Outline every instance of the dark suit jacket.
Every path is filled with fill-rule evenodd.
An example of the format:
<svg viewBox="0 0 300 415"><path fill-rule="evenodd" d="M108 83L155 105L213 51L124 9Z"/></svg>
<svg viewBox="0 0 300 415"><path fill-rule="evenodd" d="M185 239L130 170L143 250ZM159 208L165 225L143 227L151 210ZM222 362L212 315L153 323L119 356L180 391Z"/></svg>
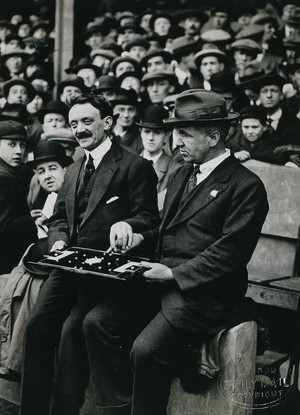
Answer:
<svg viewBox="0 0 300 415"><path fill-rule="evenodd" d="M105 156L96 170L96 177L94 186L92 190L84 217L77 234L75 203L78 177L85 158L80 159L70 166L66 173L63 185L59 193L53 216L49 225L49 248L58 240L64 240L68 246L75 243L79 246L104 250L109 247L109 238L110 226L119 221L125 221L132 226L134 232L141 232L156 226L159 222L156 191L157 177L151 164L146 160L122 148L114 142L111 148Z"/></svg>
<svg viewBox="0 0 300 415"><path fill-rule="evenodd" d="M10 272L18 263L22 256L28 246L37 239L37 232L35 222L31 217L26 198L26 194L27 184L18 173L18 169L12 168L0 158L0 273Z"/></svg>
<svg viewBox="0 0 300 415"><path fill-rule="evenodd" d="M178 208L178 204L193 167L188 164L176 171L169 185L165 201L164 213L159 234L158 253L161 262L171 268L174 276L174 281L165 285L162 301L162 312L171 325L183 330L196 333L205 332L213 333L231 325L239 318L243 321L242 313L247 285L247 275L246 266L257 243L268 209L268 204L264 185L258 177L240 164L234 157L230 156L219 165L204 182L191 192L182 206ZM145 234L145 239L151 234Z"/></svg>

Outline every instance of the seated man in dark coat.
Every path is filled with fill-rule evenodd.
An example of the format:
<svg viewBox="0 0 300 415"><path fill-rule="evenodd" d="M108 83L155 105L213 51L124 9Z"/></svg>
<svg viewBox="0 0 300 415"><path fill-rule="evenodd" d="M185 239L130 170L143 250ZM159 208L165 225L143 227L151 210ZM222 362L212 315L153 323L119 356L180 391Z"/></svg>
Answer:
<svg viewBox="0 0 300 415"><path fill-rule="evenodd" d="M37 234L35 223L30 214L26 199L26 191L28 186L23 177L18 171L25 153L27 134L21 123L10 121L0 121L0 224L0 274L10 272L18 263L28 245L35 241Z"/></svg>

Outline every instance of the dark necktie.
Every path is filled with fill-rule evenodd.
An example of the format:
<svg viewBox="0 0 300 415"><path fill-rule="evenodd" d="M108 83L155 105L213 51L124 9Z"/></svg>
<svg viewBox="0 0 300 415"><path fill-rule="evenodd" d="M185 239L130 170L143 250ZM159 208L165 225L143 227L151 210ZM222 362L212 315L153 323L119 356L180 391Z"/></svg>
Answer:
<svg viewBox="0 0 300 415"><path fill-rule="evenodd" d="M94 163L93 162L93 158L90 153L88 160L88 161L85 168L84 176L83 180L86 188L91 178L95 171Z"/></svg>
<svg viewBox="0 0 300 415"><path fill-rule="evenodd" d="M198 165L197 164L194 168L192 173L187 184L187 193L188 193L194 189L197 185L197 174L201 173L200 172L200 166Z"/></svg>

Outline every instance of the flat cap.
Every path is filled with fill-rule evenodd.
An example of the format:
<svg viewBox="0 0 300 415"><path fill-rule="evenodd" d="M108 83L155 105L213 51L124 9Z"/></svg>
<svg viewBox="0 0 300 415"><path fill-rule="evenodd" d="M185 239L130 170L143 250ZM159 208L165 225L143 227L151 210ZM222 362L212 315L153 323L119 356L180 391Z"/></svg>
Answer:
<svg viewBox="0 0 300 415"><path fill-rule="evenodd" d="M28 138L27 133L24 127L21 123L14 121L10 120L6 120L4 121L0 121L0 139L6 139L11 140L24 141L26 142Z"/></svg>

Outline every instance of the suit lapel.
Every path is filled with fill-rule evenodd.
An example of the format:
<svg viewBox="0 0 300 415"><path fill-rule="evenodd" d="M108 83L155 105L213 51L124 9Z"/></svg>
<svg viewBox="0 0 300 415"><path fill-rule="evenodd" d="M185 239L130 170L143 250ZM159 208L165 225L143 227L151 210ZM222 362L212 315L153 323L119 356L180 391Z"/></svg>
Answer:
<svg viewBox="0 0 300 415"><path fill-rule="evenodd" d="M229 157L222 162L198 187L189 195L183 204L179 209L171 221L167 226L168 229L179 224L188 219L196 213L218 198L228 186L228 180L238 164L234 157Z"/></svg>
<svg viewBox="0 0 300 415"><path fill-rule="evenodd" d="M123 157L118 147L113 144L111 148L105 156L96 170L95 174L96 174L95 182L92 190L87 208L81 225L88 219L93 212L96 207L103 197L106 192L113 177L118 168L116 161Z"/></svg>
<svg viewBox="0 0 300 415"><path fill-rule="evenodd" d="M158 179L158 183L160 183L166 173L168 165L169 159L169 157L164 153L163 152L157 161L153 166L156 172Z"/></svg>

